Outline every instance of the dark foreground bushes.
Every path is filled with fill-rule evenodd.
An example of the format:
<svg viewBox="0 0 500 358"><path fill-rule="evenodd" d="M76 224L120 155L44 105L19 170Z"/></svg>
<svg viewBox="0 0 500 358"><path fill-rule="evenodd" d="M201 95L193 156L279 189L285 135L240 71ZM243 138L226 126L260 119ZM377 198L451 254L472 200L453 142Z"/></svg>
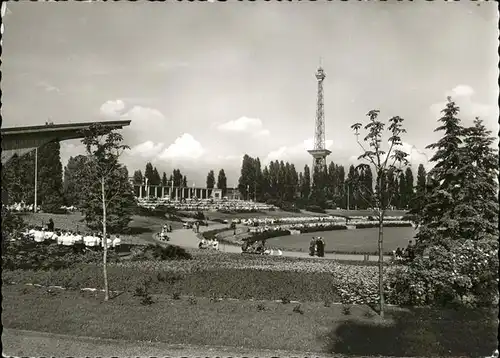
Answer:
<svg viewBox="0 0 500 358"><path fill-rule="evenodd" d="M152 260L150 259L159 260L193 259L192 258L191 254L187 252L184 248L172 245L162 246L157 244L155 245L149 245L145 246L137 247L134 251L132 259L136 261L145 260Z"/></svg>
<svg viewBox="0 0 500 358"><path fill-rule="evenodd" d="M91 248L87 248L82 244L78 244L71 246L58 245L56 242L37 242L27 239L12 241L2 241L2 268L5 270L59 270L74 267L75 265L84 263L91 264L100 264L103 258L102 247ZM133 260L147 260L152 259L161 260L184 259L191 259L191 255L182 248L172 245L164 246L156 245L142 246L134 245L134 250ZM119 256L119 249L113 249L109 248L106 260L110 263L118 262L124 259ZM120 249L127 249L127 245L121 245Z"/></svg>
<svg viewBox="0 0 500 358"><path fill-rule="evenodd" d="M56 270L68 268L80 263L98 263L102 261L102 252L86 249L84 245L65 246L52 242L44 242L40 243L26 239L21 240L2 242L2 268L5 270L14 270L18 269L27 270ZM114 262L118 261L118 255L113 251L109 249L108 256L108 262Z"/></svg>

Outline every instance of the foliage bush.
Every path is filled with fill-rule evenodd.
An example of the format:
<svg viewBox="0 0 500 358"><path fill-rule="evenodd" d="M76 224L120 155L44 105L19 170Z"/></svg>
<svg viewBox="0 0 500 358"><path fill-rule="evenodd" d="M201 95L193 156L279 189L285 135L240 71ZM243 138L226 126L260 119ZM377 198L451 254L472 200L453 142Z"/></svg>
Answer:
<svg viewBox="0 0 500 358"><path fill-rule="evenodd" d="M217 238L217 234L218 234L227 230L228 229L223 228L222 229L218 229L210 230L203 232L202 235L206 240L213 240Z"/></svg>
<svg viewBox="0 0 500 358"><path fill-rule="evenodd" d="M286 236L291 235L291 232L288 230L278 230L274 231L267 231L260 233L256 233L249 237L247 240L249 242L263 241L269 239L277 237Z"/></svg>
<svg viewBox="0 0 500 358"><path fill-rule="evenodd" d="M374 228L378 228L379 223L357 223L359 224L355 224L356 228L357 229ZM402 222L398 223L392 222L394 223L384 223L384 227L408 227L412 226L410 222Z"/></svg>
<svg viewBox="0 0 500 358"><path fill-rule="evenodd" d="M310 206L306 206L306 210L312 212L325 214L326 212L321 206L317 205L308 205Z"/></svg>
<svg viewBox="0 0 500 358"><path fill-rule="evenodd" d="M494 239L476 241L468 240L453 246L451 250L447 250L443 247L437 246L430 249L428 259L419 256L407 266L402 267L392 273L388 278L388 283L392 292L390 299L393 303L401 305L427 305L431 304L448 305L460 305L474 307L490 306L498 303L499 296L498 291L498 241Z"/></svg>
<svg viewBox="0 0 500 358"><path fill-rule="evenodd" d="M40 243L32 240L23 238L15 241L2 241L2 269L13 270L19 269L24 270L58 270L72 267L80 263L90 263L99 264L102 260L102 252L86 249L84 245L63 246L53 242L44 242ZM118 262L118 255L113 251L108 251L108 262Z"/></svg>
<svg viewBox="0 0 500 358"><path fill-rule="evenodd" d="M325 231L345 230L347 229L347 226L343 225L333 224L331 225L320 225L316 227L311 227L301 228L300 231L302 233L309 233Z"/></svg>
<svg viewBox="0 0 500 358"><path fill-rule="evenodd" d="M154 260L172 260L185 259L189 260L192 259L192 255L183 248L178 246L172 245L162 246L158 244L154 245L150 245L144 246L140 246L134 251L132 259L136 261L153 259Z"/></svg>

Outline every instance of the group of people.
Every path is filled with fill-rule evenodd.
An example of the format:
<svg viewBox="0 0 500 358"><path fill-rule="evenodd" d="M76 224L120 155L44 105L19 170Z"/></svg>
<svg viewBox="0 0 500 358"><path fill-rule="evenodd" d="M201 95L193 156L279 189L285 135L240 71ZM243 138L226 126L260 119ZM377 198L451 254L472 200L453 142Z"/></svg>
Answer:
<svg viewBox="0 0 500 358"><path fill-rule="evenodd" d="M283 252L279 249L266 247L266 242L267 241L263 240L256 241L252 243L250 242L251 241L245 240L242 246L242 253L246 253L266 255L277 256L282 256Z"/></svg>
<svg viewBox="0 0 500 358"><path fill-rule="evenodd" d="M399 262L404 261L412 261L415 257L415 250L412 239L410 240L408 245L407 248L402 248L398 247L397 249L393 251L393 258L394 260Z"/></svg>
<svg viewBox="0 0 500 358"><path fill-rule="evenodd" d="M272 205L271 205L249 201L226 199L222 200L210 199L182 199L178 201L170 200L167 198L142 198L138 200L138 205L145 208L154 209L155 207L160 205L174 208L178 210L189 211L223 211L227 210L232 211L236 210L244 212L245 211L252 212L250 211L271 210L277 209Z"/></svg>
<svg viewBox="0 0 500 358"><path fill-rule="evenodd" d="M171 232L172 232L172 226L170 225L164 224L162 228L162 230L159 234L160 240L163 241L168 241L169 239L167 234Z"/></svg>
<svg viewBox="0 0 500 358"><path fill-rule="evenodd" d="M219 249L219 243L217 239L217 238L212 239L208 239L202 238L198 246L199 249L210 249L218 251Z"/></svg>
<svg viewBox="0 0 500 358"><path fill-rule="evenodd" d="M79 231L65 230L61 230L55 229L53 220L51 218L46 226L47 227L37 226L31 226L27 228L23 235L23 236L36 242L41 242L50 241L57 242L57 244L65 246L83 245L86 247L99 249L102 248L105 242L107 248L118 248L121 244L121 239L118 234L112 239L110 234L106 234L107 239L103 241L103 237L102 233L90 233L84 234Z"/></svg>
<svg viewBox="0 0 500 358"><path fill-rule="evenodd" d="M312 237L309 248L309 255L312 256L324 257L324 255L325 243L323 237Z"/></svg>

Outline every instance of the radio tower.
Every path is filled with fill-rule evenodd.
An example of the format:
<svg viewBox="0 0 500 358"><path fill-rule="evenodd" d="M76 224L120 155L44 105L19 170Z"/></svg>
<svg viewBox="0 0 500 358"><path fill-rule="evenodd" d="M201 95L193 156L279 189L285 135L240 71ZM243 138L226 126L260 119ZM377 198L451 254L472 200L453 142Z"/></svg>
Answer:
<svg viewBox="0 0 500 358"><path fill-rule="evenodd" d="M325 124L324 113L323 90L323 81L326 76L323 69L320 65L316 73L316 77L318 82L317 99L317 106L315 124L314 149L307 151L312 155L313 159L313 175L316 170L324 168L326 165L326 157L332 152L325 148Z"/></svg>

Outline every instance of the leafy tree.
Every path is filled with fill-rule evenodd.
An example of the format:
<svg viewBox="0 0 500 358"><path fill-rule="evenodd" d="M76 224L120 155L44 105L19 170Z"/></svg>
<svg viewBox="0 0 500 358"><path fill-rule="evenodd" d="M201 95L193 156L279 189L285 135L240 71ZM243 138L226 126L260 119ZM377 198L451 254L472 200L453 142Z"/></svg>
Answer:
<svg viewBox="0 0 500 358"><path fill-rule="evenodd" d="M243 158L240 177L238 183L238 188L241 194L245 199L249 199L253 196L254 192L255 178L256 180L255 170L255 166L254 159L248 155L246 153Z"/></svg>
<svg viewBox="0 0 500 358"><path fill-rule="evenodd" d="M447 105L443 111L443 115L438 121L442 123L435 131L445 132L437 143L430 144L426 147L436 151L430 161L436 163L429 173L431 187L425 198L422 208L416 213L418 217L417 222L419 231L416 237L418 250L421 252L432 243L441 245L449 249L453 240L460 237L459 223L451 211L457 204L462 185L464 185L464 153L461 148L462 140L466 130L461 126L461 121L457 116L459 112L459 108L449 97Z"/></svg>
<svg viewBox="0 0 500 358"><path fill-rule="evenodd" d="M303 184L301 188L301 192L302 198L307 199L309 198L311 190L311 177L310 170L308 166L309 165L305 165L303 175Z"/></svg>
<svg viewBox="0 0 500 358"><path fill-rule="evenodd" d="M85 204L82 209L85 214L85 218L89 227L96 229L99 223L102 224L104 254L103 255L103 268L105 300L109 300L109 291L107 273L107 246L106 239L109 225L110 232L123 230L131 219L132 212L135 202L131 185L128 179L128 173L125 167L119 163L119 157L129 146L122 144L123 139L122 135L114 131L110 131L98 124L93 124L84 132L85 136L81 141L85 146L89 161L84 171L86 175L81 179L87 186Z"/></svg>
<svg viewBox="0 0 500 358"><path fill-rule="evenodd" d="M392 285L395 293L400 295L403 300L411 301L410 294L426 303L457 303L475 306L490 305L498 302L498 173L498 151L491 147L494 139L479 119L475 119L473 127L463 128L458 117L459 107L448 97L448 102L439 121L440 125L436 130L444 133L439 141L428 146L436 151L430 161L434 163L434 167L429 171L426 187L418 206L411 211L417 216L418 229L417 238L417 257L407 267L394 274ZM422 191L424 170L421 169L418 176L417 190ZM428 294L424 297L415 293L421 289Z"/></svg>
<svg viewBox="0 0 500 358"><path fill-rule="evenodd" d="M187 183L187 177L184 175L182 179L182 187L186 188L188 186Z"/></svg>
<svg viewBox="0 0 500 358"><path fill-rule="evenodd" d="M164 171L162 175L161 185L164 187L168 186L168 182L166 173Z"/></svg>
<svg viewBox="0 0 500 358"><path fill-rule="evenodd" d="M407 167L404 175L405 183L405 200L403 204L405 209L406 208L407 208L414 199L415 198L414 187L414 180L413 173L410 167Z"/></svg>
<svg viewBox="0 0 500 358"><path fill-rule="evenodd" d="M224 169L220 169L220 170L218 174L217 184L217 188L222 190L222 194L224 197L227 191L227 179L225 174Z"/></svg>
<svg viewBox="0 0 500 358"><path fill-rule="evenodd" d="M87 164L88 158L84 155L77 155L79 156L69 158L67 166L64 169L64 175L63 188L64 198L67 205L71 205L79 207L82 201L84 192L84 184L81 179L82 170Z"/></svg>
<svg viewBox="0 0 500 358"><path fill-rule="evenodd" d="M136 170L133 175L133 183L136 185L143 185L144 182L142 181L144 180L143 177L142 172L140 170Z"/></svg>
<svg viewBox="0 0 500 358"><path fill-rule="evenodd" d="M43 211L48 212L57 212L63 204L63 182L63 172L60 157L60 142L50 142L40 147L38 151L38 186L37 191L38 201L40 204Z"/></svg>
<svg viewBox="0 0 500 358"><path fill-rule="evenodd" d="M182 184L183 177L179 169L174 169L173 172L172 178L174 185L174 187L180 187Z"/></svg>
<svg viewBox="0 0 500 358"><path fill-rule="evenodd" d="M150 185L160 185L161 183L161 178L159 173L156 167L153 169L153 173L152 176L150 180Z"/></svg>
<svg viewBox="0 0 500 358"><path fill-rule="evenodd" d="M407 131L402 127L403 119L397 116L389 119L388 131L390 136L387 140L389 144L389 148L387 152L382 148L382 140L385 124L378 119L379 111L377 110L368 111L369 123L363 127L368 132L363 140L368 146L367 150L359 140L359 131L362 126L359 122L351 126L355 133L358 143L364 153L357 158L360 160L364 160L370 164L362 164L358 165L357 169L363 171L371 165L376 171L378 183L378 189L374 196L375 212L378 219L379 228L378 239L378 248L379 260L378 264L379 278L379 312L381 317L384 317L384 289L383 236L384 218L386 211L390 205L392 198L387 196L388 192L382 185L382 175L390 173L396 177L401 173L401 166L407 165L408 161L406 158L408 154L393 147L403 144L400 135ZM387 197L387 202L383 199Z"/></svg>
<svg viewBox="0 0 500 358"><path fill-rule="evenodd" d="M417 193L422 193L425 191L426 185L426 180L427 174L423 164L419 164L417 174L417 180L416 189Z"/></svg>
<svg viewBox="0 0 500 358"><path fill-rule="evenodd" d="M210 189L213 189L215 185L215 175L213 170L210 170L207 176L206 183L206 187Z"/></svg>
<svg viewBox="0 0 500 358"><path fill-rule="evenodd" d="M151 186L153 179L154 181L154 170L152 165L149 161L146 165L145 171L144 173L144 177L147 181L149 186L150 184Z"/></svg>

